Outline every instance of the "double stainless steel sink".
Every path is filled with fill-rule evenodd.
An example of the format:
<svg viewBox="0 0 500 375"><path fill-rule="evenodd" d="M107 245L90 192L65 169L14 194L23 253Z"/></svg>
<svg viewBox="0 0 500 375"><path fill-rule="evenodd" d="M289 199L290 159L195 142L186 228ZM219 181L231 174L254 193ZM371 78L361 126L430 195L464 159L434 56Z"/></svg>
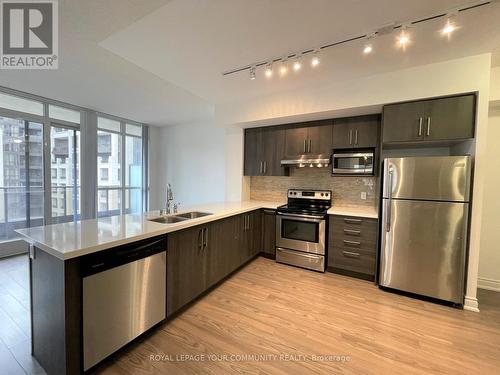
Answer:
<svg viewBox="0 0 500 375"><path fill-rule="evenodd" d="M197 211L191 211L193 212L188 212L180 214L171 215L165 216L161 216L157 218L151 219L147 219L150 221L165 224L171 224L181 222L192 219L194 219L210 215L212 215L212 213L203 212Z"/></svg>

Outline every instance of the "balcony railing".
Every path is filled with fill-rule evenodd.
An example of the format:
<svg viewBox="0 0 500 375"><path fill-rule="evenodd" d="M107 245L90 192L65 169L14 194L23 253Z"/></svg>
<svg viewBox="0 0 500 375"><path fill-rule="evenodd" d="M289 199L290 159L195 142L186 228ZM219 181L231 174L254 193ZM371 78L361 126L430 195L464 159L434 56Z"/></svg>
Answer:
<svg viewBox="0 0 500 375"><path fill-rule="evenodd" d="M19 229L43 225L45 221L44 210L44 189L40 187L0 187L0 241L15 239L20 237L14 230ZM76 203L74 198L75 186L52 186L51 190L52 206L52 216L49 221L53 223L67 222L80 219L79 197L80 187L76 185Z"/></svg>

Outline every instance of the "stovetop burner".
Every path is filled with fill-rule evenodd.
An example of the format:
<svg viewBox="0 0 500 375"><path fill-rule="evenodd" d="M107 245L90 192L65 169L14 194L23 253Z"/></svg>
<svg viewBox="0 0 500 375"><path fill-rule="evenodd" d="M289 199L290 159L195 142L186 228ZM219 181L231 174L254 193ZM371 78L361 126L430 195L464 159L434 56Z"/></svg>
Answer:
<svg viewBox="0 0 500 375"><path fill-rule="evenodd" d="M332 195L331 191L323 190L313 190L293 189L289 189L287 194L288 198L288 204L278 207L277 212L306 215L326 215L327 211L331 207Z"/></svg>

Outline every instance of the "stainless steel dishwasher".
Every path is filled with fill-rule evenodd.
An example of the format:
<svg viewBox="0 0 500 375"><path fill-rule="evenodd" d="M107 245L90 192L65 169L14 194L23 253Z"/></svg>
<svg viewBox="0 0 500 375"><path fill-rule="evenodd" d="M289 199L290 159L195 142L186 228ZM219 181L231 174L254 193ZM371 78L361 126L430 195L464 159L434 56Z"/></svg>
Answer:
<svg viewBox="0 0 500 375"><path fill-rule="evenodd" d="M82 263L83 285L83 351L84 371L88 370L113 353L152 327L166 318L166 237L162 236L114 248L86 256Z"/></svg>

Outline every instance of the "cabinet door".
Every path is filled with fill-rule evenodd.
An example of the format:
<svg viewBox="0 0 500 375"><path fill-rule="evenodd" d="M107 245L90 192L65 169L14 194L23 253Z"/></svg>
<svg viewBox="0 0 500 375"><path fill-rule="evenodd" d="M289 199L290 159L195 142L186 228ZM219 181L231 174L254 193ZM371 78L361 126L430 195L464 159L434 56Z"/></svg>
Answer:
<svg viewBox="0 0 500 375"><path fill-rule="evenodd" d="M332 135L332 149L350 148L354 147L353 146L353 138L351 126L348 118L338 119L334 120L333 130Z"/></svg>
<svg viewBox="0 0 500 375"><path fill-rule="evenodd" d="M203 227L196 227L168 234L167 269L167 316L169 316L194 299L206 290L206 259L205 254L201 246Z"/></svg>
<svg viewBox="0 0 500 375"><path fill-rule="evenodd" d="M313 126L308 128L308 148L307 146L308 153L315 154L325 154L330 155L332 152L332 147L333 127L331 121L321 121L322 125L318 126Z"/></svg>
<svg viewBox="0 0 500 375"><path fill-rule="evenodd" d="M264 253L273 257L275 256L276 232L276 215L274 210L263 210L262 219L262 244L261 249Z"/></svg>
<svg viewBox="0 0 500 375"><path fill-rule="evenodd" d="M307 142L308 134L308 127L302 128L294 128L286 129L285 134L285 154L290 157L300 155L306 153Z"/></svg>
<svg viewBox="0 0 500 375"><path fill-rule="evenodd" d="M468 95L457 97L445 98L427 101L427 116L424 122L425 136L425 140L443 140L466 139L474 137L475 107L475 95Z"/></svg>
<svg viewBox="0 0 500 375"><path fill-rule="evenodd" d="M262 131L262 158L265 163L263 173L267 176L282 176L287 175L286 168L281 166L281 160L285 158L285 130L273 128L268 129L264 128Z"/></svg>
<svg viewBox="0 0 500 375"><path fill-rule="evenodd" d="M245 129L244 146L244 176L254 176L261 175L263 171L262 166L263 159L262 158L262 131L259 129Z"/></svg>
<svg viewBox="0 0 500 375"><path fill-rule="evenodd" d="M236 217L231 217L213 222L207 225L205 234L207 245L204 250L207 258L207 288L212 286L228 275L238 267L239 263L239 257L237 250Z"/></svg>
<svg viewBox="0 0 500 375"><path fill-rule="evenodd" d="M254 257L255 255L259 254L261 250L262 240L262 218L260 210L258 210L251 213L250 212L250 216L249 223L250 221L249 230L251 238L250 257Z"/></svg>
<svg viewBox="0 0 500 375"><path fill-rule="evenodd" d="M426 112L426 105L422 102L413 102L409 103L395 104L385 106L383 110L383 143L394 142L401 142L418 141L423 139L424 129L424 120Z"/></svg>
<svg viewBox="0 0 500 375"><path fill-rule="evenodd" d="M352 130L352 148L372 148L377 147L378 143L378 137L380 124L378 116L359 116L361 117L356 117L349 120L350 124L349 128Z"/></svg>
<svg viewBox="0 0 500 375"><path fill-rule="evenodd" d="M260 211L254 211L254 212L243 214L241 223L242 233L240 245L240 255L241 265L247 261L260 252L261 242L261 216Z"/></svg>

